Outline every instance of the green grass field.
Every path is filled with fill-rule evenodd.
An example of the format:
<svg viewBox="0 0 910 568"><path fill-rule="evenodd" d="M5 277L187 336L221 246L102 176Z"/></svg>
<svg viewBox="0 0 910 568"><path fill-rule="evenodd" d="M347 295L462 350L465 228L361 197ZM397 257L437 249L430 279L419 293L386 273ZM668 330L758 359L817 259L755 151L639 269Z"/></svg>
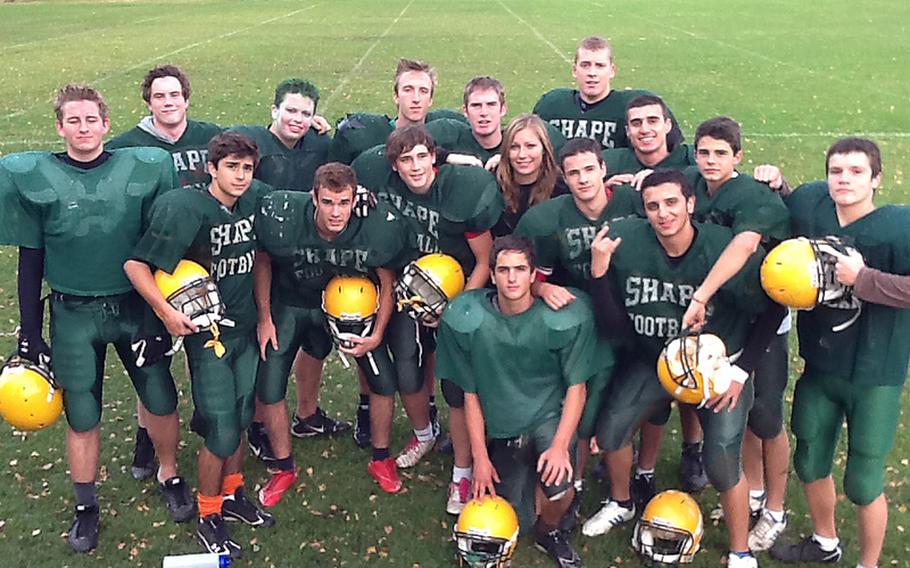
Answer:
<svg viewBox="0 0 910 568"><path fill-rule="evenodd" d="M441 75L434 107L459 108L462 86L477 73L498 76L507 87L510 115L529 110L543 91L571 83L569 64L578 39L596 33L611 38L619 71L614 86L651 88L665 97L689 138L699 121L723 113L739 119L746 134L744 170L765 162L779 163L792 183L821 177L825 148L840 135L862 133L877 139L884 153L885 173L880 202L908 202L904 176L910 169L910 85L906 4L898 0L795 2L789 0L706 2L606 0L462 0L311 1L255 0L245 2L158 0L28 2L6 0L0 7L0 154L32 149L59 150L51 107L54 91L68 81L88 81L101 89L111 106L113 134L133 126L145 113L138 86L144 72L155 64L167 62L183 66L193 81L191 116L225 125L268 122L273 86L285 77L304 76L323 89L318 111L333 120L350 111L391 112L391 74L399 56L427 59ZM71 554L63 536L70 523L73 504L65 456L63 419L50 430L24 436L0 424L0 557L4 566L158 566L166 554L198 552L191 525L171 524L152 483L137 483L128 474L134 428L132 390L119 363L111 362L107 374L99 496L103 512L101 543L89 557ZM452 566L451 519L443 510L451 458L438 454L405 474L406 492L396 496L383 495L365 473L367 455L347 439L295 442L295 457L303 471L297 491L274 509L279 524L271 530L233 529L248 553L239 566ZM910 439L902 422L886 475L892 515L882 565L909 565ZM574 538L588 566L636 565L628 526L600 539ZM16 321L15 250L0 250L0 352L12 352ZM353 415L355 380L333 358L326 375L322 406L345 416ZM802 493L792 478L788 501L791 540L811 529ZM847 567L858 560L856 529L850 504L842 498L838 511ZM725 551L725 530L710 526L695 566L717 566ZM675 420L658 473L659 486L668 488L676 479L679 446ZM179 460L183 473L193 480L198 439L187 433ZM514 566L550 566L549 561L523 541ZM582 512L592 515L604 487L591 482ZM267 480L266 470L249 460L246 471L249 488ZM180 376L182 417L191 412L186 380ZM705 514L718 502L710 489L699 497ZM394 446L406 441L405 419L398 417ZM764 554L759 557L764 566L776 565Z"/></svg>

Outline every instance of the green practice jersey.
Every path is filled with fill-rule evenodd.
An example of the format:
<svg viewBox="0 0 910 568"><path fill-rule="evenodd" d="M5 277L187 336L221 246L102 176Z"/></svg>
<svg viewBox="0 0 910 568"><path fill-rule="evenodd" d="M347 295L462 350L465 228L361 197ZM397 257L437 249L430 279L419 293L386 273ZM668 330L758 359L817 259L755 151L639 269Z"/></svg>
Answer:
<svg viewBox="0 0 910 568"><path fill-rule="evenodd" d="M146 117L135 127L118 135L105 144L105 148L110 149L145 146L161 148L171 154L181 186L206 187L211 179L207 171L208 147L209 140L224 130L219 126L205 122L187 120L187 128L178 140L172 141L163 136L154 126L151 117Z"/></svg>
<svg viewBox="0 0 910 568"><path fill-rule="evenodd" d="M612 223L610 233L611 238L622 237L622 242L613 255L608 272L615 290L620 294L631 322L634 334L631 354L650 365L655 363L666 342L680 333L680 323L694 293L734 235L728 228L711 224L695 224L697 234L690 247L682 257L675 259L668 258L648 220L631 218ZM759 268L763 255L760 248L738 274L723 286L708 304L705 332L714 333L724 340L729 355L742 349L748 336L750 319L768 305L759 281Z"/></svg>
<svg viewBox="0 0 910 568"><path fill-rule="evenodd" d="M496 291L481 289L465 292L454 299L444 313L439 327L436 374L441 378L453 381L466 392L479 396L484 418L487 436L491 438L512 438L531 431L544 421L560 414L568 387L586 382L597 374L605 359L613 359L609 349L594 349L598 345L589 296L575 289L576 301L561 310L554 311L538 298L529 310L513 316L503 315L493 304Z"/></svg>
<svg viewBox="0 0 910 568"><path fill-rule="evenodd" d="M277 189L303 191L311 191L316 169L327 162L331 138L327 135L320 135L311 127L293 149L286 146L265 126L239 126L230 130L243 134L256 141L260 154L260 160L254 174L255 178Z"/></svg>
<svg viewBox="0 0 910 568"><path fill-rule="evenodd" d="M474 136L471 127L468 123L452 119L443 119L428 122L426 128L437 145L451 152L475 156L485 163L493 156L499 154L501 150L501 143L493 148L484 148ZM559 130L550 124L546 123L547 132L554 150L554 155L558 155L560 150L567 140Z"/></svg>
<svg viewBox="0 0 910 568"><path fill-rule="evenodd" d="M398 212L381 201L365 218L352 216L346 229L331 242L320 237L315 224L315 208L310 193L277 191L263 198L256 226L256 231L260 247L272 258L272 295L284 304L301 307L318 307L321 303L321 294L329 280L337 274L354 275L373 275L376 268L382 267L397 271L410 259L411 242L408 224Z"/></svg>
<svg viewBox="0 0 910 568"><path fill-rule="evenodd" d="M468 243L468 235L487 231L498 221L504 207L504 202L494 176L480 167L445 165L439 167L435 179L427 193L420 195L412 192L398 174L389 165L385 158L385 146L380 146L362 154L352 165L361 184L375 192L399 211L409 223L416 239L416 256L429 253L440 252L453 256L461 265L466 275L472 273L476 261Z"/></svg>
<svg viewBox="0 0 910 568"><path fill-rule="evenodd" d="M694 150L691 146L684 144L677 144L665 159L653 166L647 166L640 162L631 147L606 149L601 154L607 168L607 176L630 173L634 174L645 169L667 168L679 170L695 165Z"/></svg>
<svg viewBox="0 0 910 568"><path fill-rule="evenodd" d="M567 139L576 138L589 138L598 142L603 149L612 148L621 148L629 146L625 128L625 115L627 104L634 98L644 95L654 95L651 91L637 89L623 90L613 90L602 100L592 104L585 103L581 99L577 90L566 88L559 88L550 91L542 96L535 106L533 112L557 128ZM673 121L673 129L670 136L681 141L682 137L675 118L671 112L670 117Z"/></svg>
<svg viewBox="0 0 910 568"><path fill-rule="evenodd" d="M329 160L350 164L363 152L378 145L385 144L387 137L395 130L396 120L387 116L377 114L360 112L347 115L338 122L329 155ZM427 124L442 119L466 123L465 117L459 113L448 109L439 109L428 112L425 120Z"/></svg>
<svg viewBox="0 0 910 568"><path fill-rule="evenodd" d="M538 269L548 276L553 276L549 280L555 283L587 289L587 282L590 278L590 248L596 234L604 225L625 217L634 216L642 209L640 195L629 186L617 186L605 208L597 220L589 219L579 211L571 194L553 198L530 208L518 223L514 233L530 238L534 244Z"/></svg>
<svg viewBox="0 0 910 568"><path fill-rule="evenodd" d="M723 184L715 193L713 197L708 192L707 183L701 175L696 166L684 170L694 189L696 198L694 220L705 223L714 223L731 228L735 234L747 231L760 233L764 239L770 238L780 240L789 238L789 213L780 196L766 185L756 181L751 176L740 173Z"/></svg>
<svg viewBox="0 0 910 568"><path fill-rule="evenodd" d="M149 211L155 198L179 184L168 152L155 148L116 149L102 165L86 170L66 164L51 153L33 152L9 155L0 160L0 243L45 250L45 279L54 291L83 296L103 296L128 292L133 289L122 268L147 225Z"/></svg>
<svg viewBox="0 0 910 568"><path fill-rule="evenodd" d="M225 317L234 321L237 331L246 331L256 325L257 314L253 296L253 268L257 246L254 223L262 196L272 189L256 179L230 210L225 207L205 189L192 189L170 192L154 203L149 227L136 246L132 257L171 273L181 259L193 260L207 269L217 284L225 309Z"/></svg>
<svg viewBox="0 0 910 568"><path fill-rule="evenodd" d="M851 378L856 383L871 385L902 385L906 379L910 346L910 310L893 308L857 299L851 298L836 300L818 306L811 310L799 312L798 323L800 354L809 366L833 374ZM827 182L815 182L798 187L786 200L791 216L793 234L813 238L838 236L861 253L867 266L892 274L910 275L910 209L904 206L885 205L843 227L838 222L835 204L829 196ZM858 314L859 318L846 328L835 332L832 328L847 323Z"/></svg>

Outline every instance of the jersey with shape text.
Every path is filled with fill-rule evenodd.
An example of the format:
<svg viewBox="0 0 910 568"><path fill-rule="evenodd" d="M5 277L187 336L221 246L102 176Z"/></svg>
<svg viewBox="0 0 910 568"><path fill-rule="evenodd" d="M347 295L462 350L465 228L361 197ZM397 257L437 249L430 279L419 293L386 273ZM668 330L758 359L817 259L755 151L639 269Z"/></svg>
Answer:
<svg viewBox="0 0 910 568"><path fill-rule="evenodd" d="M630 173L634 174L645 169L669 168L679 170L695 165L694 150L691 146L684 144L678 144L664 159L654 166L647 166L640 162L631 147L606 149L601 154L607 168L607 176Z"/></svg>

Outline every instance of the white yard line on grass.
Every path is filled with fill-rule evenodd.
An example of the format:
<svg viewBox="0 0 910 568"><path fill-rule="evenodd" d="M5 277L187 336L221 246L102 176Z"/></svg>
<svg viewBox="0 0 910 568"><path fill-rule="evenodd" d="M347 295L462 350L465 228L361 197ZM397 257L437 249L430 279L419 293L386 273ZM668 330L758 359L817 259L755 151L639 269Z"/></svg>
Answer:
<svg viewBox="0 0 910 568"><path fill-rule="evenodd" d="M158 54L153 57L120 69L108 74L94 79L88 82L95 85L105 82L109 79L173 56L188 50L241 34L249 31L298 14L316 7L318 3L281 15L272 17L249 26L231 31L202 41L192 43L163 54ZM18 117L39 106L48 104L54 100L52 98L5 115L1 118L8 119Z"/></svg>
<svg viewBox="0 0 910 568"><path fill-rule="evenodd" d="M387 27L368 48L350 71L344 76L342 80L329 95L320 110L323 116L326 116L331 105L334 100L349 83L354 75L360 70L367 59L373 51L378 45L388 34L414 2L416 0L411 0Z"/></svg>
<svg viewBox="0 0 910 568"><path fill-rule="evenodd" d="M562 51L533 26L516 13L500 0L497 0L500 5L523 25L532 31L536 37L552 49L561 59L567 63L573 63L573 59Z"/></svg>

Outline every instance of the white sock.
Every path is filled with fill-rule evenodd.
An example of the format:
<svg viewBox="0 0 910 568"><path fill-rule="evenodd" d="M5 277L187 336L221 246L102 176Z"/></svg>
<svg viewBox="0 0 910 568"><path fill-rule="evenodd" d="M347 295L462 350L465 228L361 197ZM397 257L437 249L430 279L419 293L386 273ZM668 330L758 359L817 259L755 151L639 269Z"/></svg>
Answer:
<svg viewBox="0 0 910 568"><path fill-rule="evenodd" d="M878 565L872 566L865 566L859 563L857 563L856 568L878 568Z"/></svg>
<svg viewBox="0 0 910 568"><path fill-rule="evenodd" d="M431 440L434 438L432 424L423 429L413 429L414 433L418 441L422 442L426 442Z"/></svg>
<svg viewBox="0 0 910 568"><path fill-rule="evenodd" d="M765 508L765 510L777 524L783 522L785 514L783 510L776 511L771 509Z"/></svg>
<svg viewBox="0 0 910 568"><path fill-rule="evenodd" d="M751 490L750 488L749 493L749 497L753 499L759 500L763 498L765 495L765 491L763 490Z"/></svg>
<svg viewBox="0 0 910 568"><path fill-rule="evenodd" d="M452 475L452 483L459 483L463 479L472 479L472 467L463 467L453 466Z"/></svg>
<svg viewBox="0 0 910 568"><path fill-rule="evenodd" d="M636 471L635 475L637 476L646 475L654 475L655 471L653 468L649 469L645 469L638 467L636 467Z"/></svg>
<svg viewBox="0 0 910 568"><path fill-rule="evenodd" d="M835 550L839 544L839 538L835 537L831 538L821 536L814 532L812 538L818 543L820 547L823 551L830 552Z"/></svg>

